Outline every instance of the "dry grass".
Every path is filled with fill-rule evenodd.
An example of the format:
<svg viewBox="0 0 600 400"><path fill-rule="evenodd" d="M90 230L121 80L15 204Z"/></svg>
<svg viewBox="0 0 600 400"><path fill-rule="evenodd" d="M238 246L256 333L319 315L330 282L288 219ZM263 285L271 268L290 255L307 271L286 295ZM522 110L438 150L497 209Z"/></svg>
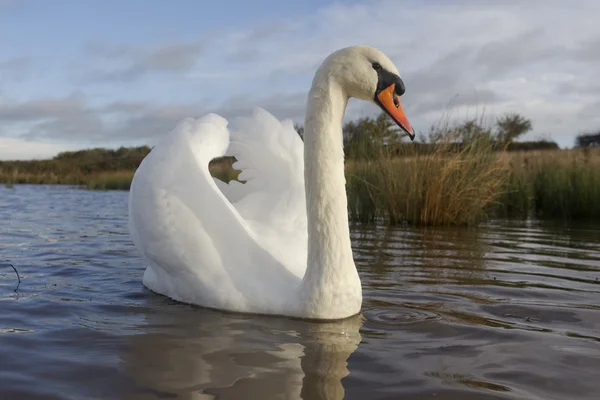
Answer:
<svg viewBox="0 0 600 400"><path fill-rule="evenodd" d="M84 186L88 189L93 190L129 190L135 171L136 170L122 170L101 172L97 172L86 174L80 172L74 173L69 173L64 175L58 174L53 171L42 171L33 173L28 171L22 172L17 169L7 170L0 169L0 182L11 185L16 184L63 184ZM209 168L212 175L226 182L237 178L239 171L235 170L231 167L234 159L228 158L222 158L211 161Z"/></svg>
<svg viewBox="0 0 600 400"><path fill-rule="evenodd" d="M375 161L347 162L349 209L351 219L366 222L379 218L392 224L403 222L420 225L466 225L473 224L487 217L487 210L501 194L506 176L506 172L498 153L493 148L493 144L486 140L475 140L458 150L451 145L450 136L437 145L431 154L406 154L398 158L382 153Z"/></svg>
<svg viewBox="0 0 600 400"><path fill-rule="evenodd" d="M537 218L582 219L600 219L600 148L587 148L582 149L505 153L501 159L508 171L508 180L496 210L497 215L506 217Z"/></svg>
<svg viewBox="0 0 600 400"><path fill-rule="evenodd" d="M470 143L459 151L445 143L439 144L431 154L406 154L392 158L383 152L377 159L369 161L348 161L346 165L348 184L349 211L351 219L364 222L380 219L392 224L402 222L420 225L470 225L490 217L499 218L537 218L570 220L581 219L600 219L600 149L583 149L518 152L495 151L489 142L484 140Z"/></svg>
<svg viewBox="0 0 600 400"><path fill-rule="evenodd" d="M375 158L362 160L347 160L346 168L349 215L352 220L367 222L380 219L392 224L406 222L417 225L471 225L489 217L581 219L600 219L600 148L514 152L497 151L489 140L482 138L459 148L452 144L454 138L450 134L426 151L413 151L414 146L405 144L400 152L396 149L384 149ZM3 168L0 164L0 184L64 184L81 185L91 189L113 189L128 190L134 173L132 169L86 173L69 169L63 171L49 166L30 172L19 167ZM226 158L211 162L210 169L213 176L225 181L236 179L239 172L231 168L232 159Z"/></svg>
<svg viewBox="0 0 600 400"><path fill-rule="evenodd" d="M7 170L0 169L0 182L8 184L67 184L80 185L85 183L86 177L79 173L63 175L57 173L53 171L32 172L15 170L5 171Z"/></svg>
<svg viewBox="0 0 600 400"><path fill-rule="evenodd" d="M133 179L134 171L115 171L103 173L90 177L85 183L86 188L92 190L129 190Z"/></svg>

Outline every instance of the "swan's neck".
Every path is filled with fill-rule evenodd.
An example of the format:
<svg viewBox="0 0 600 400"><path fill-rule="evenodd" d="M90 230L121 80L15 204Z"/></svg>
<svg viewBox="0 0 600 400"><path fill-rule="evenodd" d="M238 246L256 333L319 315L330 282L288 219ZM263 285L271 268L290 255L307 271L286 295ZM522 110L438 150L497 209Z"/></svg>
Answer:
<svg viewBox="0 0 600 400"><path fill-rule="evenodd" d="M345 185L342 122L348 99L348 95L332 76L327 76L320 79L318 73L308 96L307 111L305 123L304 146L305 178L308 232L308 260L307 271L302 283L302 290L307 307L315 309L316 317L342 318L359 312L362 299L360 281L353 259L349 233L347 203ZM339 315L322 315L330 313Z"/></svg>

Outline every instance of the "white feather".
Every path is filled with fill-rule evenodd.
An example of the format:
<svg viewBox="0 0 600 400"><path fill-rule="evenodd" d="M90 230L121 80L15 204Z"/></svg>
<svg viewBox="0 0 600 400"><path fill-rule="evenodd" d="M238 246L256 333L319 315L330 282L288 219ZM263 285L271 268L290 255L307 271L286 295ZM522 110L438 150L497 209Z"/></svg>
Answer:
<svg viewBox="0 0 600 400"><path fill-rule="evenodd" d="M279 121L265 110L256 109L252 116L236 119L230 133L227 120L215 114L183 121L153 149L136 171L130 193L130 231L135 245L148 263L143 282L149 289L180 301L226 310L328 319L344 318L359 313L362 300L360 281L352 258L347 217L341 125L348 97L371 99L377 86L377 76L371 66L374 59L395 72L392 62L377 50L366 47L354 47L340 50L328 57L317 72L309 95L305 125L305 144L298 136L291 121ZM234 182L227 184L211 177L208 167L210 160L227 154L237 158L236 169L243 170L239 177L247 183Z"/></svg>

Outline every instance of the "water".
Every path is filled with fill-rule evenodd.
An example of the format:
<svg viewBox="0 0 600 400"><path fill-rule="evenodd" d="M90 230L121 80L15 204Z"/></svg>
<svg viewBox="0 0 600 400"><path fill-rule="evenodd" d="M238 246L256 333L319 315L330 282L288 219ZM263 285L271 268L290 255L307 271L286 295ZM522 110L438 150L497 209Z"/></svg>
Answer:
<svg viewBox="0 0 600 400"><path fill-rule="evenodd" d="M12 189L0 186L0 262L11 262L23 278L18 290L16 273L8 266L0 266L0 399L338 399L535 399L597 399L600 387L600 230L592 225L578 227L536 223L494 223L475 229L429 229L370 227L353 227L353 245L364 288L363 315L337 323L317 323L291 319L230 314L179 304L148 291L140 284L144 266L129 238L126 225L127 192L92 192L71 188L47 186L16 186Z"/></svg>

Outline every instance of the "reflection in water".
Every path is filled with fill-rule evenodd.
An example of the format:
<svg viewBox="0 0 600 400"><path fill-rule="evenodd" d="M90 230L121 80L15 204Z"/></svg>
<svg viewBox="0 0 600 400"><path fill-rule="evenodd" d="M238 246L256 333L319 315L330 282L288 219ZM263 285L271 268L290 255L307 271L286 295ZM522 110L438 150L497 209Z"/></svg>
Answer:
<svg viewBox="0 0 600 400"><path fill-rule="evenodd" d="M15 294L16 276L10 268L0 269L0 399L308 399L517 399L596 400L600 391L600 231L596 225L579 226L536 222L494 222L477 228L446 229L370 226L352 226L353 251L363 286L363 316L340 322L320 323L282 318L230 314L179 304L144 289L140 282L144 267L127 233L127 192L95 192L52 186L16 186L9 191L0 187L0 261L15 265L23 281Z"/></svg>
<svg viewBox="0 0 600 400"><path fill-rule="evenodd" d="M428 279L438 279L455 278L459 280L468 279L481 279L486 277L484 273L486 252L489 248L489 243L482 240L481 232L474 229L447 228L443 229L424 228L405 230L395 228L376 226L355 227L353 236L355 247L355 251L361 261L367 261L375 273L398 272L398 265L420 268L419 272L422 277ZM388 275L381 275L381 279L392 278Z"/></svg>
<svg viewBox="0 0 600 400"><path fill-rule="evenodd" d="M158 313L148 314L144 325L138 328L148 333L134 335L128 338L128 345L121 356L123 370L133 378L139 386L160 393L176 394L181 399L209 399L213 395L220 399L343 399L344 390L341 380L348 374L347 365L348 357L356 350L361 339L359 332L364 317L358 316L346 320L333 322L311 322L281 318L229 314L199 308L173 305L174 310L161 309Z"/></svg>

